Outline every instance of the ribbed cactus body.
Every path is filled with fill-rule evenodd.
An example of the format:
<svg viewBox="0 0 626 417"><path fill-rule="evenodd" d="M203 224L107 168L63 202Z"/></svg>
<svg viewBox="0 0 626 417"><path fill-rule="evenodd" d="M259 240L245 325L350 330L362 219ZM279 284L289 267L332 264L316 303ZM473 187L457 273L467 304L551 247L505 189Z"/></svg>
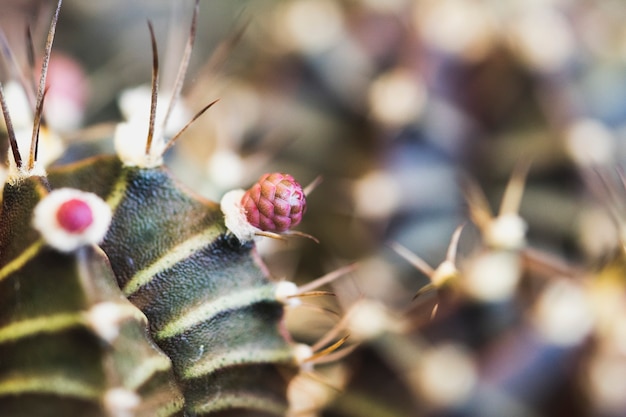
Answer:
<svg viewBox="0 0 626 417"><path fill-rule="evenodd" d="M289 378L297 369L291 346L282 328L283 305L275 298L275 287L257 257L252 243L243 244L227 233L220 210L216 204L201 199L184 190L164 168L141 168L124 166L115 158L103 158L50 173L52 186L72 186L93 191L109 202L113 210L112 224L101 246L109 258L120 288L129 299L146 314L154 341L172 358L176 375L185 395L190 415L217 415L235 412L239 415L283 415L287 408L286 389ZM106 177L111 181L102 181L101 172L107 172Z"/></svg>
<svg viewBox="0 0 626 417"><path fill-rule="evenodd" d="M119 415L154 416L174 416L183 414L183 398L174 381L171 362L148 337L145 316L121 295L107 260L98 247L84 246L70 253L60 253L49 246L31 227L33 208L47 191L44 178L31 177L15 185L7 185L4 190L0 227L0 415L8 417L19 416L108 416Z"/></svg>
<svg viewBox="0 0 626 417"><path fill-rule="evenodd" d="M126 417L137 416L282 416L288 411L287 388L291 377L301 369L283 323L284 303L297 294L271 281L250 240L239 240L225 225L224 216L218 204L200 199L180 186L162 165L164 152L172 143L156 125L156 98L158 90L158 50L153 29L149 23L153 53L153 78L148 137L137 138L131 122L118 125L114 139L117 156L93 158L64 167L49 169L45 178L43 160L37 161L39 145L37 135L45 126L41 119L47 67L61 4L59 0L48 35L33 126L33 139L28 156L18 144L2 88L0 100L13 157L9 182L4 191L0 221L0 415L37 417L50 415ZM305 208L304 193L288 174L264 178L257 201L262 229L281 232L298 223ZM199 5L197 0L185 59L191 50ZM188 62L182 62L179 75L183 74Z"/></svg>

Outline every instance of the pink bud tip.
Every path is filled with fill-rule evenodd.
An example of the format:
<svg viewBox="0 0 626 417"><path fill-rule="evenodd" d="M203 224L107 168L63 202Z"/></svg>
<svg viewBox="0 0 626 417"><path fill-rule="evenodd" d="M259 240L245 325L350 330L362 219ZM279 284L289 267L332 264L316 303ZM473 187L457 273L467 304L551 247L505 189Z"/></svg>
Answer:
<svg viewBox="0 0 626 417"><path fill-rule="evenodd" d="M291 175L280 173L264 174L242 197L241 204L245 211L248 222L253 226L265 231L276 232L283 232L299 224L306 209L306 198L301 186Z"/></svg>
<svg viewBox="0 0 626 417"><path fill-rule="evenodd" d="M93 223L93 213L91 207L85 201L74 198L62 203L59 207L56 215L59 225L69 233L81 233Z"/></svg>

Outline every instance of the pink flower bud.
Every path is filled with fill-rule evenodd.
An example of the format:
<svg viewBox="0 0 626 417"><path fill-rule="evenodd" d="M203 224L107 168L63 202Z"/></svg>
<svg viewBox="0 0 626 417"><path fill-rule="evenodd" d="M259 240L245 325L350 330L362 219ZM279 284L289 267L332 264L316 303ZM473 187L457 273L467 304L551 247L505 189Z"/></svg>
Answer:
<svg viewBox="0 0 626 417"><path fill-rule="evenodd" d="M264 174L242 197L241 205L245 211L248 222L253 226L264 231L281 233L299 224L306 209L306 199L301 186L291 175L280 173Z"/></svg>
<svg viewBox="0 0 626 417"><path fill-rule="evenodd" d="M74 198L69 200L68 200L60 205L56 214L59 225L69 233L78 233L82 232L93 223L93 213L91 208L88 203L80 199Z"/></svg>

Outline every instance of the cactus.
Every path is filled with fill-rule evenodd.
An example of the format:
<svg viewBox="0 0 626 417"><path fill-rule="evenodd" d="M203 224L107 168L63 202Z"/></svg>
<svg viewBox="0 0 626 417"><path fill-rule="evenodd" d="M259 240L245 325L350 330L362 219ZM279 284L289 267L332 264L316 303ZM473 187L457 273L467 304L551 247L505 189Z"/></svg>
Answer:
<svg viewBox="0 0 626 417"><path fill-rule="evenodd" d="M626 410L624 330L623 172L612 175L602 169L618 161L623 108L617 100L624 80L612 67L620 54L619 25L622 7L560 2L493 4L487 1L394 1L273 0L247 3L253 17L247 27L225 42L187 89L182 86L197 26L198 1L167 111L157 101L171 94L159 88L159 57L152 24L153 83L149 89L136 89L120 98L124 121L101 136L98 129L70 133L71 147L51 166L63 141L51 134L55 89L44 94L54 26L50 31L38 92L30 94L30 84L2 32L3 80L2 106L7 128L8 170L0 221L0 415L148 415L270 415L295 417L412 416L618 416ZM32 132L21 142L23 124L10 122L17 79L34 111ZM96 74L98 94L101 105L118 92L117 75L107 66ZM325 177L324 187L312 198L293 178ZM499 211L490 210L495 182L503 184L512 170ZM356 260L357 267L342 268L309 283L326 268ZM182 91L186 108L203 108L194 116L179 117ZM316 244L292 236L310 236L292 227L314 232ZM230 61L223 74L214 72L226 55ZM149 62L133 53L124 64ZM87 120L98 121L112 106ZM348 271L353 279L335 280ZM236 7L228 1L215 9ZM580 219L580 232L570 225ZM432 258L444 258L435 268Z"/></svg>
<svg viewBox="0 0 626 417"><path fill-rule="evenodd" d="M3 193L2 251L7 300L5 304L5 332L11 350L4 357L13 358L3 394L8 397L4 415L43 414L47 408L27 410L28 389L39 395L54 394L62 404L63 396L117 407L117 396L130 395L128 410L109 410L109 415L171 415L182 412L182 400L176 389L183 391L185 415L283 415L287 409L286 388L289 380L299 370L294 347L281 323L285 300L281 284L272 281L255 253L252 241L241 241L226 229L219 205L204 200L183 189L159 163L166 148L163 136L154 135L158 68L155 36L150 26L154 54L153 103L144 154L123 154L119 157L102 157L50 170L46 178L34 176L39 123L36 119L28 169L23 168L16 140L10 140L17 172ZM126 305L127 315L147 325L152 339L167 356L153 348L153 353L141 344L152 346L137 329L121 330L119 350L114 343L111 351L99 352L96 338L66 347L75 338L62 333L67 328L81 327L81 315L93 316L99 305L124 294L137 309ZM86 234L92 223L101 222L102 213L91 209L78 191L57 206L48 204L35 213L55 213L51 221L65 233L59 237L35 223L45 240L43 244L30 225L33 202L38 198L36 185L52 187L51 197L62 190L82 190L99 196L113 215L105 234L93 242L71 239ZM163 378L156 380L172 392L148 380L136 380L143 367L158 362L157 375L170 370L170 358L176 383ZM55 357L64 349L84 361L85 379L54 381L66 372L70 375L80 368L68 366L68 356ZM50 394L41 386L47 384L46 377L27 373L45 365L56 367ZM38 271L51 268L64 278L37 287ZM97 414L68 402L57 409L66 415ZM57 289L50 297L51 308L37 312L35 303L48 304L45 290L51 286ZM52 333L60 347L26 336ZM61 1L49 32L48 58ZM13 135L9 112L3 99L9 137ZM31 295L22 313L21 297L25 292ZM47 245L76 256L48 252ZM28 355L40 358L41 363L29 364ZM108 387L109 378L121 384L119 388ZM81 246L99 243L102 250ZM45 86L45 64L40 83ZM114 276L119 291L110 286ZM146 394L137 392L149 383ZM109 361L119 366L109 371ZM42 102L43 86L38 93Z"/></svg>
<svg viewBox="0 0 626 417"><path fill-rule="evenodd" d="M287 375L295 373L297 369L291 346L281 332L282 304L277 297L277 285L270 280L254 254L251 242L241 242L227 231L218 205L201 200L181 188L162 167L150 168L128 167L115 157L102 158L50 171L49 178L53 188L71 186L81 189L89 189L108 201L114 211L111 226L101 246L109 258L119 286L128 299L146 314L153 339L173 361L175 372L187 399L187 411L200 415L231 408L253 409L258 413L280 414L286 409L285 396ZM105 182L100 172L106 172L111 181ZM101 188L92 187L99 181Z"/></svg>
<svg viewBox="0 0 626 417"><path fill-rule="evenodd" d="M41 238L33 228L33 210L49 197L45 178L34 176L4 186L2 212L0 219L2 234L0 269L2 292L2 307L0 334L0 347L2 351L0 393L0 410L6 416L65 415L118 415L167 416L182 415L183 398L174 381L171 362L154 344L148 336L146 317L120 294L110 264L99 248L88 244L83 244L68 252L59 250L47 238Z"/></svg>
<svg viewBox="0 0 626 417"><path fill-rule="evenodd" d="M0 85L0 99L8 131L13 159L12 169L2 191L0 280L3 307L0 316L0 347L3 359L0 363L0 411L6 416L69 415L120 416L124 415L161 416L183 415L184 399L174 379L171 361L154 343L148 334L146 317L121 294L108 260L99 247L95 246L107 231L110 219L110 211L104 202L94 195L70 189L50 191L48 179L36 165L39 125L36 121L33 127L34 144L28 155L28 165L23 166L4 94ZM49 57L52 39L61 3L59 1L51 26L46 57ZM43 102L44 69L38 99Z"/></svg>

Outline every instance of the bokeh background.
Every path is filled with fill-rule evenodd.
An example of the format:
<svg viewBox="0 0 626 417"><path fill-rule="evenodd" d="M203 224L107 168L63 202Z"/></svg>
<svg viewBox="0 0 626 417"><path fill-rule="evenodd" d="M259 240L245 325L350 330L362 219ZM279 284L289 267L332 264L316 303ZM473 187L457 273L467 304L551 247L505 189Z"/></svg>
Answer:
<svg viewBox="0 0 626 417"><path fill-rule="evenodd" d="M316 305L344 315L359 300L374 300L415 325L411 330L359 348L324 376L341 387L337 391L306 387L310 399L321 389L319 404L330 403L325 411L301 411L345 416L464 415L522 416L624 415L626 399L626 349L615 354L600 377L590 377L597 340L556 346L527 335L524 325L544 286L530 279L526 293L504 303L464 304L439 321L430 321L414 295L429 279L389 247L398 242L434 267L444 259L454 229L467 222L459 243L459 259L470 259L481 249L481 230L470 223L465 195L469 183L480 187L496 213L507 183L519 163L531 161L519 215L526 221L528 246L567 268L550 270L548 275L575 270L598 276L619 257L624 190L619 180L619 166L626 155L626 2L611 0L202 0L196 41L182 97L181 124L210 101L221 100L191 127L167 158L167 164L191 189L215 201L230 189L247 187L266 171L285 171L306 185L320 175L324 181L308 196L308 213L299 229L320 240L261 241L258 245L274 277L303 283L355 261L360 267L335 285L336 299L319 301ZM161 63L161 105L167 102L189 30L193 1L135 0L96 2L64 0L52 56L69 56L84 72L84 86L78 77L68 82L81 92L76 120L58 128L70 148L63 161L112 150L113 125L128 116L121 99L123 92L149 83L152 58L146 19L155 25ZM435 372L445 386L463 378L466 362L453 366L456 350L470 351L481 389L458 401L442 400L415 381L414 367L388 358L424 354L423 340L448 342L454 351ZM36 55L42 51L53 1L4 0L0 23L17 66L28 73L25 27L31 26ZM341 319L314 309L289 319L295 338L312 343ZM136 91L129 111L147 112L149 106ZM15 65L4 59L2 81L15 78Z"/></svg>

